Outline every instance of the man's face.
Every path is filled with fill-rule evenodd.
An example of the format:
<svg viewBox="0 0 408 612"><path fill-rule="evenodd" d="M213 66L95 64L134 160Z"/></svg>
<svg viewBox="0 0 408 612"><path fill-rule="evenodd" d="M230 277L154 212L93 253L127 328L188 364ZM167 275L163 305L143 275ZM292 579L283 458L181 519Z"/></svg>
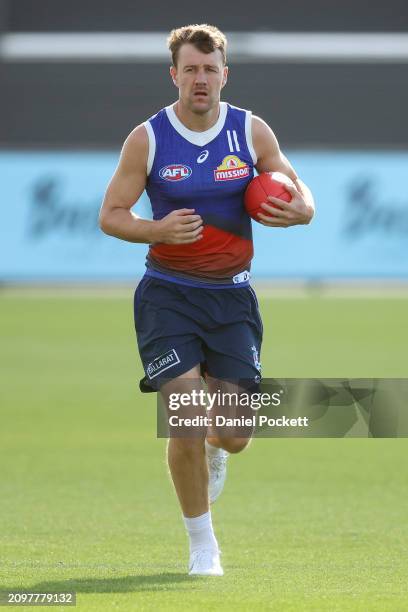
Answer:
<svg viewBox="0 0 408 612"><path fill-rule="evenodd" d="M170 72L174 83L179 89L179 97L182 102L188 109L197 114L204 114L219 104L220 96L220 92L227 80L228 68L223 65L222 56L221 52L217 49L213 52L207 54L200 51L192 44L186 43L181 46L178 56L177 67L171 67Z"/></svg>

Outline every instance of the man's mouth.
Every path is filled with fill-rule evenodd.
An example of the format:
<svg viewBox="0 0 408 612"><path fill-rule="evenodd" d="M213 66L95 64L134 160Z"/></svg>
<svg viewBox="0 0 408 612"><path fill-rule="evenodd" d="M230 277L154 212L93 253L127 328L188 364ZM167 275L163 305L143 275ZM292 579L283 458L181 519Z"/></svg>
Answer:
<svg viewBox="0 0 408 612"><path fill-rule="evenodd" d="M208 93L206 91L202 90L198 90L194 92L194 97L207 97L208 95Z"/></svg>

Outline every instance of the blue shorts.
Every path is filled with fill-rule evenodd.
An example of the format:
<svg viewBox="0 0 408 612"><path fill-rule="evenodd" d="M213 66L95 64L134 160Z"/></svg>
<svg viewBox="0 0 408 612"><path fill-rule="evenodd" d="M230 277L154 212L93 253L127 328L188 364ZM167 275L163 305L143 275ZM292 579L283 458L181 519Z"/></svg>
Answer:
<svg viewBox="0 0 408 612"><path fill-rule="evenodd" d="M207 289L188 286L177 283L145 276L140 282L135 292L134 305L135 325L139 350L146 376L140 383L141 391L157 391L163 383L181 375L201 363L201 372L206 372L212 377L232 381L245 380L259 383L261 374L260 355L262 336L262 323L255 293L250 286L222 289Z"/></svg>

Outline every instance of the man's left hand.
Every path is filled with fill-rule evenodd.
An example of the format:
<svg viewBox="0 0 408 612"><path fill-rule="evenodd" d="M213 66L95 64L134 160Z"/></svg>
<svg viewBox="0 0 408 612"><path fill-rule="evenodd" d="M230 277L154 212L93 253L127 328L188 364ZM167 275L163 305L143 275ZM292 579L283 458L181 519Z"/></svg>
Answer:
<svg viewBox="0 0 408 612"><path fill-rule="evenodd" d="M267 196L268 203L262 203L261 206L268 214L258 213L258 219L263 225L271 227L287 227L297 225L309 224L313 217L314 209L306 203L305 199L301 191L294 186L290 185L285 185L285 189L292 195L292 199L289 203L272 196ZM271 205L273 204L279 207L277 208Z"/></svg>

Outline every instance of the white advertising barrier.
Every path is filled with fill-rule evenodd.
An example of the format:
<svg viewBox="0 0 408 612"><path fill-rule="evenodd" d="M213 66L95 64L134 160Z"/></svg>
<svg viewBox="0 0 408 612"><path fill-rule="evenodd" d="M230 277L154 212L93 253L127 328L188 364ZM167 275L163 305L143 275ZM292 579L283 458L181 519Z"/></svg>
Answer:
<svg viewBox="0 0 408 612"><path fill-rule="evenodd" d="M302 179L309 185L315 196L317 212L311 225L285 229L269 228L253 223L255 251L252 274L256 278L298 278L322 280L329 278L395 278L408 279L408 194L405 179L408 175L408 153L383 151L367 152L288 151L288 156ZM147 245L126 243L104 235L98 227L97 216L106 186L116 166L118 156L116 152L4 152L0 153L0 198L1 214L0 237L0 281L15 281L135 280L143 274ZM141 216L149 219L151 215L149 199L144 193L133 209Z"/></svg>

